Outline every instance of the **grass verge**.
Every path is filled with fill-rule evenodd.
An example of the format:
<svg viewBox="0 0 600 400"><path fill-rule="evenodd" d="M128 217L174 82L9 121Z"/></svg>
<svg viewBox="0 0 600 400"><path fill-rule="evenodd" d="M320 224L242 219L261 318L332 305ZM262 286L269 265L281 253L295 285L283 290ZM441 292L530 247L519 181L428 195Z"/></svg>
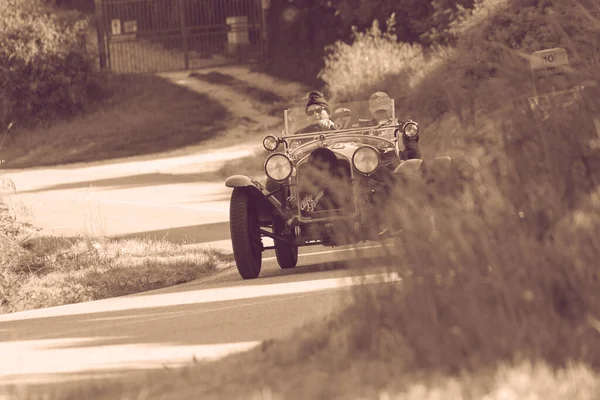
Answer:
<svg viewBox="0 0 600 400"><path fill-rule="evenodd" d="M12 312L108 298L147 291L190 281L207 275L232 265L233 257L218 250L208 250L197 246L173 244L166 241L129 239L125 240L93 239L80 237L70 238L38 238L22 242L4 235L0 240L0 245L9 257L3 259L0 281L0 313Z"/></svg>
<svg viewBox="0 0 600 400"><path fill-rule="evenodd" d="M226 126L215 122L227 120L228 113L225 107L206 96L177 85L157 76L136 74L109 75L107 97L97 103L84 115L68 120L55 122L51 126L32 129L18 129L18 122L7 138L1 151L0 156L7 161L2 167L9 169L56 165L80 162L90 162L157 153L197 144L214 137L224 130Z"/></svg>

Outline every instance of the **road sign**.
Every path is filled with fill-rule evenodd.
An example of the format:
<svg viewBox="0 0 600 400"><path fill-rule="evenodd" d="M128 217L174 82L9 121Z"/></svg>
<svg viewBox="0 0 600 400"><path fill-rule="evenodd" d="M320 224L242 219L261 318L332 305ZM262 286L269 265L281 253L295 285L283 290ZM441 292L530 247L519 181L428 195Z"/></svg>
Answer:
<svg viewBox="0 0 600 400"><path fill-rule="evenodd" d="M562 48L552 48L533 52L530 57L530 64L532 76L534 83L534 95L536 96L540 93L544 93L553 92L559 90L565 90L570 86L568 74L569 62L566 50Z"/></svg>
<svg viewBox="0 0 600 400"><path fill-rule="evenodd" d="M123 29L125 33L136 33L138 29L137 22L137 20L131 20L129 21L124 21L123 24Z"/></svg>
<svg viewBox="0 0 600 400"><path fill-rule="evenodd" d="M111 31L112 35L120 35L121 33L121 23L120 19L112 19L111 22Z"/></svg>
<svg viewBox="0 0 600 400"><path fill-rule="evenodd" d="M548 69L552 69L569 65L567 53L565 49L561 48L553 48L549 49L537 51L531 54L530 61L530 65L532 70Z"/></svg>

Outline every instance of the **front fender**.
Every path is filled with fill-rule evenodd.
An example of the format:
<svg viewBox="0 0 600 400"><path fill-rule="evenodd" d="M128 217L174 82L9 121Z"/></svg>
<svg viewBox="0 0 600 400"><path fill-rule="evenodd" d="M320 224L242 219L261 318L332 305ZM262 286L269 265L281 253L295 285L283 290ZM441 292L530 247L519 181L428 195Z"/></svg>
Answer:
<svg viewBox="0 0 600 400"><path fill-rule="evenodd" d="M289 212L287 212L279 201L275 196L270 195L270 193L261 183L250 177L243 175L234 175L226 179L225 184L226 187L235 188L248 188L251 192L256 204L260 209L263 214L276 215L286 220L289 216Z"/></svg>
<svg viewBox="0 0 600 400"><path fill-rule="evenodd" d="M225 186L231 188L242 187L255 186L255 184L257 184L261 186L260 183L247 176L243 175L234 175L229 177L228 177L225 182Z"/></svg>
<svg viewBox="0 0 600 400"><path fill-rule="evenodd" d="M410 159L400 163L394 170L394 174L402 176L406 178L412 179L420 177L423 163L423 160L419 159Z"/></svg>

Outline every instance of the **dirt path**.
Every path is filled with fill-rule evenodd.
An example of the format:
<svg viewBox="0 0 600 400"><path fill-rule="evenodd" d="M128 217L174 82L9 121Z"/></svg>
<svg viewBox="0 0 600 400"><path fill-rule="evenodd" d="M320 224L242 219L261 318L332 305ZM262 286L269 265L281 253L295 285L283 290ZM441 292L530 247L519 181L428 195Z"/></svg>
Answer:
<svg viewBox="0 0 600 400"><path fill-rule="evenodd" d="M286 82L265 74L251 71L247 66L236 66L187 71L162 73L158 75L173 82L213 98L225 106L231 114L231 126L223 136L209 140L194 148L188 148L187 151L198 149L209 150L228 146L232 144L246 144L250 147L260 148L261 138L268 133L279 133L283 127L283 110L291 104L302 102L309 88L294 82ZM195 78L194 75L207 75L211 73L217 73L230 76L245 83L251 88L257 88L280 97L283 100L273 103L265 103L262 99L224 84L218 84Z"/></svg>

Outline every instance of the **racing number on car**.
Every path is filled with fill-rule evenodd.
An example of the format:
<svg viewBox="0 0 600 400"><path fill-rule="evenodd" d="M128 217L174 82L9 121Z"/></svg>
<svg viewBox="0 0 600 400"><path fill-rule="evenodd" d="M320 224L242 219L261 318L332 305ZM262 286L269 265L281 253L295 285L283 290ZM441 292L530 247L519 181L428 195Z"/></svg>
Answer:
<svg viewBox="0 0 600 400"><path fill-rule="evenodd" d="M320 192L316 197L313 201L313 199L312 195L306 195L302 200L300 204L300 208L303 212L305 209L308 213L312 213L315 209L315 208L319 201L322 197L324 193L324 191L320 191Z"/></svg>

